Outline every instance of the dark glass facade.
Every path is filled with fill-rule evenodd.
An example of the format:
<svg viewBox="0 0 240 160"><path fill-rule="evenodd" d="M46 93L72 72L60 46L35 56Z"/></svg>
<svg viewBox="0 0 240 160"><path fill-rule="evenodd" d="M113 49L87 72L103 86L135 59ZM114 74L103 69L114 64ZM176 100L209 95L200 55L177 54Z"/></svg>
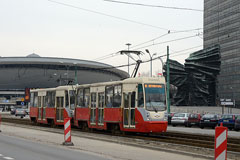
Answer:
<svg viewBox="0 0 240 160"><path fill-rule="evenodd" d="M218 79L217 88L217 92L218 98L228 98L236 100L236 106L240 109L240 0L204 0L204 48L217 44L221 45L220 46L221 62L221 68L220 75L216 78Z"/></svg>

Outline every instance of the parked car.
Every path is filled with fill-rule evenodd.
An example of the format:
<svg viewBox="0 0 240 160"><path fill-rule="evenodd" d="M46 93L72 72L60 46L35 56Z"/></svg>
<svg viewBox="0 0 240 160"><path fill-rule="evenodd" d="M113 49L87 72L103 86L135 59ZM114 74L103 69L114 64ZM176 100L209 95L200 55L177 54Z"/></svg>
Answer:
<svg viewBox="0 0 240 160"><path fill-rule="evenodd" d="M171 122L172 126L183 125L187 126L188 119L189 115L189 113L175 113L171 120Z"/></svg>
<svg viewBox="0 0 240 160"><path fill-rule="evenodd" d="M28 108L24 108L24 110L25 110L27 115L29 115L29 109Z"/></svg>
<svg viewBox="0 0 240 160"><path fill-rule="evenodd" d="M209 127L214 128L218 125L219 117L217 114L207 114L203 115L200 121L200 123L199 127L203 129L205 127Z"/></svg>
<svg viewBox="0 0 240 160"><path fill-rule="evenodd" d="M10 112L11 115L15 115L16 109L17 108L12 108Z"/></svg>
<svg viewBox="0 0 240 160"><path fill-rule="evenodd" d="M189 113L188 122L187 120L187 125L185 126L189 127L194 126L192 125L199 126L201 118L201 114L197 113L191 113L190 115Z"/></svg>
<svg viewBox="0 0 240 160"><path fill-rule="evenodd" d="M168 120L168 124L171 124L171 120L173 116L175 113L166 113L166 115L164 116L166 116Z"/></svg>
<svg viewBox="0 0 240 160"><path fill-rule="evenodd" d="M219 126L222 122L223 124L223 126L228 127L228 129L232 130L233 128L234 130L235 124L235 120L238 115L234 114L223 114L221 118L221 120L220 118L218 124Z"/></svg>
<svg viewBox="0 0 240 160"><path fill-rule="evenodd" d="M25 109L19 108L17 110L16 108L15 115L16 116L20 116L22 118L26 116L27 114Z"/></svg>
<svg viewBox="0 0 240 160"><path fill-rule="evenodd" d="M234 128L237 132L238 131L240 130L240 115L236 115L238 116L235 116L235 124Z"/></svg>

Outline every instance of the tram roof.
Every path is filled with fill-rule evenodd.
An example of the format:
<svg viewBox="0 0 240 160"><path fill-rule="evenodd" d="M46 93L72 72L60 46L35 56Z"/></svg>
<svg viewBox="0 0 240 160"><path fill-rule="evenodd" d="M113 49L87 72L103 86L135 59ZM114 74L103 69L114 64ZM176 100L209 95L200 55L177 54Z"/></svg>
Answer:
<svg viewBox="0 0 240 160"><path fill-rule="evenodd" d="M96 83L90 84L76 86L78 87L76 88L92 87L104 85L108 85L121 84L128 84L143 83L161 83L165 84L165 78L163 77L138 77L134 78L128 78L121 81L117 81L105 82Z"/></svg>
<svg viewBox="0 0 240 160"><path fill-rule="evenodd" d="M124 80L120 81L113 81L109 82L95 83L91 84L77 85L59 86L55 88L50 88L36 89L32 89L31 92L47 91L60 90L69 90L79 88L95 87L100 86L104 86L118 84L125 84L148 83L161 83L165 84L165 78L163 77L137 77L135 78L128 78Z"/></svg>

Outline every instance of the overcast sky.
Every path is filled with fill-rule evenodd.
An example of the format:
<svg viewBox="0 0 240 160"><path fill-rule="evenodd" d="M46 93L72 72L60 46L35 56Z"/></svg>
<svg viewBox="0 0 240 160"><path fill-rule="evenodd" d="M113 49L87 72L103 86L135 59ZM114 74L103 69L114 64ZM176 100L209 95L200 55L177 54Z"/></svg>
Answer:
<svg viewBox="0 0 240 160"><path fill-rule="evenodd" d="M133 50L140 48L144 53L146 48L152 53L156 53L159 55L165 55L167 46L170 45L170 58L183 63L190 53L197 50L202 49L203 40L202 37L202 29L186 32L173 33L179 31L190 30L199 28L203 28L203 12L188 10L169 9L158 7L150 7L118 3L101 0L56 0L52 1L46 0L0 0L0 56L4 57L11 56L26 56L34 52L43 57L57 57L72 58L90 60L95 60L100 57L114 53L127 48L126 43L130 43L134 46L140 46L129 48ZM148 5L187 8L203 10L203 0L118 0L124 2L139 3ZM127 64L127 56L113 54L116 56L98 61L110 64L114 66ZM153 62L153 73L160 71L161 65L160 61L157 60ZM140 72L149 72L149 62L140 66ZM150 55L146 54L141 56L142 60L148 60ZM127 71L127 67L119 69ZM143 45L139 45L143 42L148 42ZM171 34L167 34L169 29ZM163 57L164 62L166 57ZM178 52L182 50L186 51ZM154 38L161 37L157 39Z"/></svg>

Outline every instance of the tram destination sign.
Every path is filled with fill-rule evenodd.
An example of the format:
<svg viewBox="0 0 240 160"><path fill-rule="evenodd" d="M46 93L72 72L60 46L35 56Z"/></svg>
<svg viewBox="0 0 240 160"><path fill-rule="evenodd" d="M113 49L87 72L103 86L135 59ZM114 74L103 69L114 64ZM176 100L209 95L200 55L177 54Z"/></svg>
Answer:
<svg viewBox="0 0 240 160"><path fill-rule="evenodd" d="M221 104L220 102L220 104L224 106L234 106L234 100L230 99L220 99Z"/></svg>

